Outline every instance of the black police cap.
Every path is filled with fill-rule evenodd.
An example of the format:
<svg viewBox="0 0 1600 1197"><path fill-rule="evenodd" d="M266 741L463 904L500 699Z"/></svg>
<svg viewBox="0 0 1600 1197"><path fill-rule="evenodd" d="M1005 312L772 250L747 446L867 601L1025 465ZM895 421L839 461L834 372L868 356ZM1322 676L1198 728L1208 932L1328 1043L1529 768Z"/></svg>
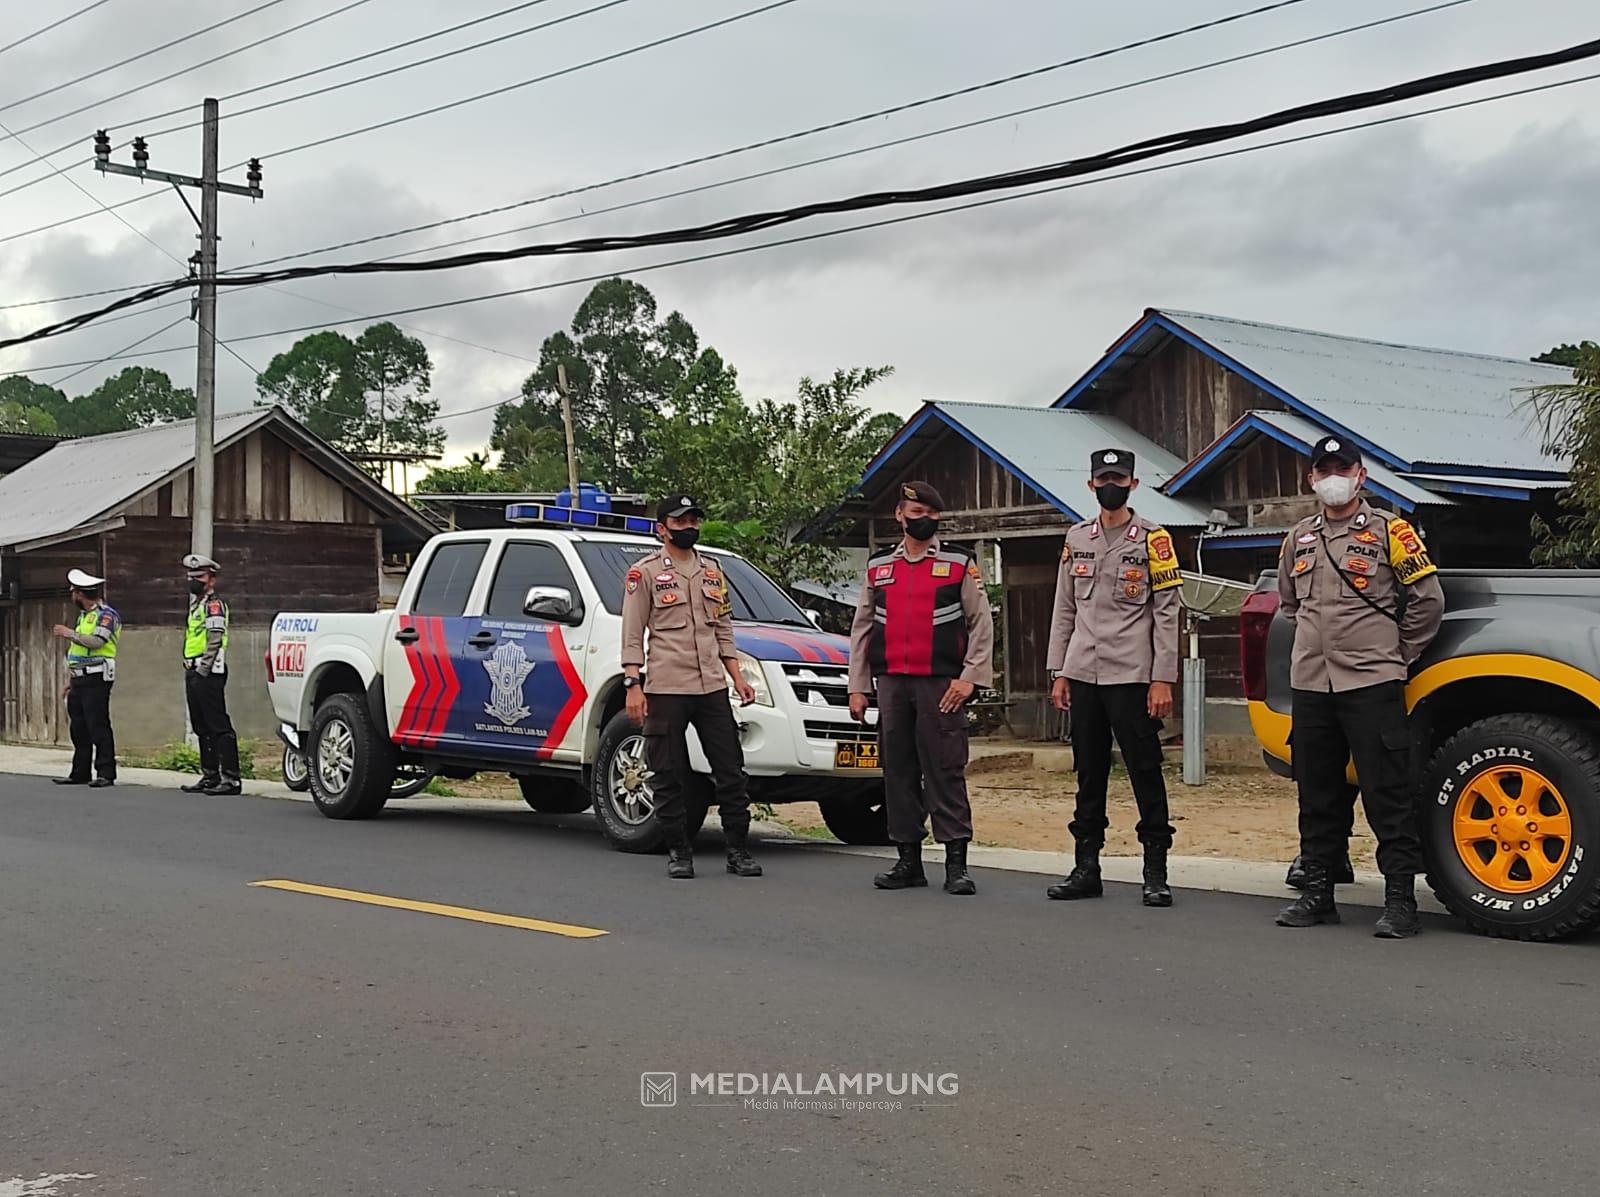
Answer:
<svg viewBox="0 0 1600 1197"><path fill-rule="evenodd" d="M1134 476L1135 457L1132 452L1120 449L1102 449L1091 454L1091 478L1098 478L1107 474Z"/></svg>
<svg viewBox="0 0 1600 1197"><path fill-rule="evenodd" d="M664 523L667 518L692 514L704 517L705 512L691 496L679 493L663 499L658 504L656 517L658 523Z"/></svg>
<svg viewBox="0 0 1600 1197"><path fill-rule="evenodd" d="M945 508L944 500L936 488L924 481L912 481L901 483L898 501L920 503L936 511L943 512Z"/></svg>
<svg viewBox="0 0 1600 1197"><path fill-rule="evenodd" d="M1316 442L1311 450L1311 464L1313 469L1326 460L1336 460L1346 466L1362 464L1363 459L1359 448L1346 438L1337 436L1327 436Z"/></svg>

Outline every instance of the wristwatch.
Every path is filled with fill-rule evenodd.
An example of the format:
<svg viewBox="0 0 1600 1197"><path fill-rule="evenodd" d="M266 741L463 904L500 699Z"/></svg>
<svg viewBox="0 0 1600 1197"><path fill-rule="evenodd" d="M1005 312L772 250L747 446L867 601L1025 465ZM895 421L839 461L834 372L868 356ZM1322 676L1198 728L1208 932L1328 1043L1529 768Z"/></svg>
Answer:
<svg viewBox="0 0 1600 1197"><path fill-rule="evenodd" d="M642 685L642 678L635 676L624 676L622 683L624 689L629 689L636 688Z"/></svg>

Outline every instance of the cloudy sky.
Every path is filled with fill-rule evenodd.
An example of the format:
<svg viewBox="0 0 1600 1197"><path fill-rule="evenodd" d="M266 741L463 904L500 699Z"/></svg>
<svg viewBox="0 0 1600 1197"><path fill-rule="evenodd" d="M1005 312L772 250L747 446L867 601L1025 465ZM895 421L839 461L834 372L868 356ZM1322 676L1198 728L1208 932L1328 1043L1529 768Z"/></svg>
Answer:
<svg viewBox="0 0 1600 1197"><path fill-rule="evenodd" d="M222 201L223 269L595 184L995 79L1259 6L1267 0L1151 0L1121 5L1031 0L801 0L598 65L567 69L760 7L771 0L545 0L472 27L294 83L268 84L508 8L515 0L378 0L122 98L109 98L323 14L351 0L107 0L85 16L0 54L0 125L0 192L0 225L0 306L170 278L194 249L194 222L169 190L118 211L142 236L95 206L133 199L141 184L82 166L98 125L124 138L197 120L201 98L258 89L223 103L222 163L265 159L267 199ZM848 365L893 364L876 402L903 415L930 398L1046 405L1148 306L1170 306L1390 340L1517 356L1600 333L1595 197L1600 194L1600 80L1376 128L833 238L636 274L736 365L749 396L790 394L797 377ZM1600 33L1591 0L1468 0L1390 24L903 144L608 213L607 209L1078 96L1440 4L1440 0L1301 0L1275 12L785 144L307 260L345 262L560 220L470 248L659 229L871 190L920 186L1067 158L1194 125L1228 122L1332 95L1584 41ZM251 335L364 317L520 288L544 290L395 318L428 343L445 416L513 395L547 333L565 326L587 287L560 283L706 251L690 247L382 278L322 279L222 295L218 331L245 361L219 354L220 409L249 405L254 373L295 337ZM53 382L144 337L142 360L193 383L193 332L181 303L0 354L0 368ZM229 118L228 114L571 16L570 20L380 79ZM0 46L89 2L0 0ZM180 172L199 168L198 129L152 139L152 166ZM306 143L564 70L559 77L311 149ZM0 308L0 332L20 332L98 301ZM446 420L452 457L483 445L493 416L488 411ZM128 65L61 88L75 78L257 6L261 11ZM1593 61L1453 94L1471 98L1600 71ZM861 221L857 216L722 244L755 244ZM125 364L119 358L64 381L77 394ZM50 231L12 236L81 213L94 214Z"/></svg>

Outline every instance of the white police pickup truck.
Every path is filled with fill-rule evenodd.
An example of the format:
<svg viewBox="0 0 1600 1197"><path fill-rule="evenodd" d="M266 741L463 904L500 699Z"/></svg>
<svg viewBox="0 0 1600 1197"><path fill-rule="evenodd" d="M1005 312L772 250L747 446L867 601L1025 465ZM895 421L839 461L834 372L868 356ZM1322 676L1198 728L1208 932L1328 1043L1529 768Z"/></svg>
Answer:
<svg viewBox="0 0 1600 1197"><path fill-rule="evenodd" d="M393 776L402 766L430 768L455 779L492 771L516 776L527 804L543 812L577 812L592 806L610 843L621 851L650 852L661 842L641 733L625 716L620 653L624 580L631 563L657 549L650 520L543 505L512 505L509 529L441 534L429 542L412 568L394 610L359 614L281 613L275 618L267 658L268 689L277 718L295 729L308 758L311 791L318 810L332 819L371 818L390 799ZM777 585L738 555L706 547L729 581L741 671L757 692L755 705L736 708L753 801L817 801L829 830L846 843L888 842L874 711L865 727L848 716L847 641L821 631ZM692 738L689 827L698 831L712 797L708 764Z"/></svg>

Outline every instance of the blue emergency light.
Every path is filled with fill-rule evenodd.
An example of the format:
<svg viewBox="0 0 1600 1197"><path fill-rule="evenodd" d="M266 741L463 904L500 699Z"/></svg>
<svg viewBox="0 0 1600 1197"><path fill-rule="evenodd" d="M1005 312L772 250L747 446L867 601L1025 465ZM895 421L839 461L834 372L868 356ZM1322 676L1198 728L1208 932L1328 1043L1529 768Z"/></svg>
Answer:
<svg viewBox="0 0 1600 1197"><path fill-rule="evenodd" d="M607 512L552 504L530 503L507 504L505 515L508 524L581 527L649 535L654 534L655 522L647 517L618 515Z"/></svg>

